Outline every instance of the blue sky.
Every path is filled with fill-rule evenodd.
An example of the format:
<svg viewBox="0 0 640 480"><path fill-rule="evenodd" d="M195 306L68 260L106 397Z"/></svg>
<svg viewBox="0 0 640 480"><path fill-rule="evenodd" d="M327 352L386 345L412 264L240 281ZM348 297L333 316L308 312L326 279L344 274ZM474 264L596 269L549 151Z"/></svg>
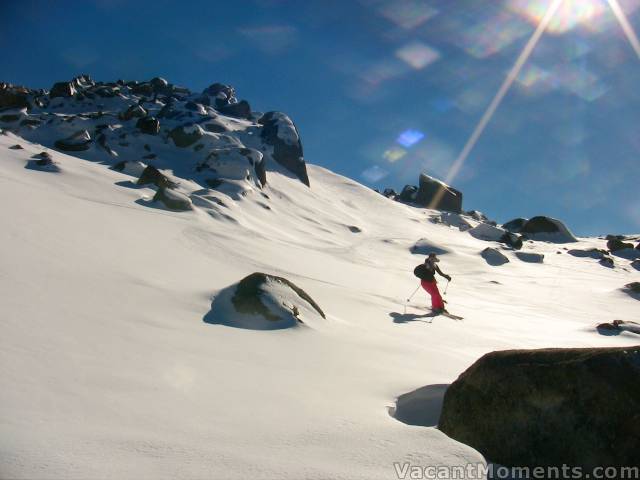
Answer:
<svg viewBox="0 0 640 480"><path fill-rule="evenodd" d="M106 0L49 2L3 0L0 4L0 80L42 88L84 72L97 80L146 79L159 75L197 91L214 82L230 83L257 111L282 110L291 116L300 130L307 160L377 188L415 184L421 171L444 179L552 0L339 0L137 1ZM565 0L451 184L464 192L464 209L478 209L500 222L519 216L549 215L562 219L576 234L640 233L640 206L638 202L640 135L640 61L606 0ZM640 29L640 0L617 0L634 31Z"/></svg>

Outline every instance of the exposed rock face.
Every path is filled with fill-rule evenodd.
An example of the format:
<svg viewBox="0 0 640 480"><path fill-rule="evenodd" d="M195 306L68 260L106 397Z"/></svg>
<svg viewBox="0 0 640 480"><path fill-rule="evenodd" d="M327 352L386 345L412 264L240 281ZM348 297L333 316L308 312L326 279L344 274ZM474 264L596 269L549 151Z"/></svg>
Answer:
<svg viewBox="0 0 640 480"><path fill-rule="evenodd" d="M578 240L575 237L561 221L550 217L540 216L536 216L526 221L520 231L525 237L535 240L546 241L557 243L564 243L575 242Z"/></svg>
<svg viewBox="0 0 640 480"><path fill-rule="evenodd" d="M601 259L607 255L607 252L604 250L594 248L586 250L578 249L572 249L567 252L569 254L576 257L583 258Z"/></svg>
<svg viewBox="0 0 640 480"><path fill-rule="evenodd" d="M527 221L527 219L523 218L516 218L502 225L502 228L512 233L521 233L522 229Z"/></svg>
<svg viewBox="0 0 640 480"><path fill-rule="evenodd" d="M607 241L607 249L612 252L629 248L633 249L634 247L632 243L628 243L621 240L621 239L614 238Z"/></svg>
<svg viewBox="0 0 640 480"><path fill-rule="evenodd" d="M481 253L482 258L484 258L487 263L492 266L499 266L509 262L509 259L498 250L490 247L486 247Z"/></svg>
<svg viewBox="0 0 640 480"><path fill-rule="evenodd" d="M289 171L298 177L305 185L310 186L309 180L304 159L302 146L297 128L286 114L272 111L264 114L257 122L263 126L261 136L264 142L273 146L273 159Z"/></svg>
<svg viewBox="0 0 640 480"><path fill-rule="evenodd" d="M416 186L409 185L405 185L397 199L402 202L409 203L415 202L416 197L418 189Z"/></svg>
<svg viewBox="0 0 640 480"><path fill-rule="evenodd" d="M159 120L154 117L148 117L140 118L136 123L136 127L139 128L142 133L150 135L157 135L160 131L160 124Z"/></svg>
<svg viewBox="0 0 640 480"><path fill-rule="evenodd" d="M419 178L419 187L416 196L415 202L421 206L429 208L457 213L462 213L462 193L454 188L434 178L422 173Z"/></svg>
<svg viewBox="0 0 640 480"><path fill-rule="evenodd" d="M168 209L176 211L185 211L192 210L193 206L191 200L185 195L179 192L166 188L159 188L154 197L153 196L153 201L161 201Z"/></svg>
<svg viewBox="0 0 640 480"><path fill-rule="evenodd" d="M0 84L0 110L30 108L31 106L28 99L29 90L23 87L16 86L2 82Z"/></svg>
<svg viewBox="0 0 640 480"><path fill-rule="evenodd" d="M478 450L490 461L507 466L561 466L565 464L590 469L599 465L637 465L638 425L640 421L640 347L607 348L520 350L493 352L482 357L458 378L446 392L439 424L440 430L453 438Z"/></svg>
<svg viewBox="0 0 640 480"><path fill-rule="evenodd" d="M121 113L120 118L126 121L130 120L133 118L142 118L147 116L147 112L142 106L138 105L132 105L125 111Z"/></svg>
<svg viewBox="0 0 640 480"><path fill-rule="evenodd" d="M74 96L77 92L75 86L73 82L58 82L53 85L51 89L49 94L50 98L61 97L70 97Z"/></svg>
<svg viewBox="0 0 640 480"><path fill-rule="evenodd" d="M66 151L81 151L88 150L92 141L91 136L87 130L81 130L64 139L59 140L54 143L55 147L61 150Z"/></svg>
<svg viewBox="0 0 640 480"><path fill-rule="evenodd" d="M522 237L514 233L506 231L499 241L511 247L516 250L522 249L523 243Z"/></svg>
<svg viewBox="0 0 640 480"><path fill-rule="evenodd" d="M221 106L218 109L220 112L226 115L239 118L251 118L251 109L249 104L246 100L242 100L242 101Z"/></svg>
<svg viewBox="0 0 640 480"><path fill-rule="evenodd" d="M385 188L383 192L382 191L382 195L393 200L395 200L398 195L396 191L394 189L390 188Z"/></svg>

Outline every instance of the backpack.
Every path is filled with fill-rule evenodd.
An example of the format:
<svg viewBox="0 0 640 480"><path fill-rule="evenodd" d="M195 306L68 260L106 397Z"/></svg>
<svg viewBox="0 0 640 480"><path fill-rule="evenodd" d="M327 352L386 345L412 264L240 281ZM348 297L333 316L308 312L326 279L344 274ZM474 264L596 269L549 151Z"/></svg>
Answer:
<svg viewBox="0 0 640 480"><path fill-rule="evenodd" d="M426 264L420 264L414 268L414 275L419 278L422 279L429 277L429 273L425 265Z"/></svg>

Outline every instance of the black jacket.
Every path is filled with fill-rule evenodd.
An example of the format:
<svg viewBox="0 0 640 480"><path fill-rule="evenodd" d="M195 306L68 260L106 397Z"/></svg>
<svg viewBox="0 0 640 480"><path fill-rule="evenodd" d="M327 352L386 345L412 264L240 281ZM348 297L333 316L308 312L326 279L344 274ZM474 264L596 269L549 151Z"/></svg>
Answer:
<svg viewBox="0 0 640 480"><path fill-rule="evenodd" d="M436 264L430 264L424 263L415 267L414 271L414 275L422 280L425 280L431 282L435 281L435 274L436 272L440 275L445 278L449 278L448 275L444 274L439 268Z"/></svg>

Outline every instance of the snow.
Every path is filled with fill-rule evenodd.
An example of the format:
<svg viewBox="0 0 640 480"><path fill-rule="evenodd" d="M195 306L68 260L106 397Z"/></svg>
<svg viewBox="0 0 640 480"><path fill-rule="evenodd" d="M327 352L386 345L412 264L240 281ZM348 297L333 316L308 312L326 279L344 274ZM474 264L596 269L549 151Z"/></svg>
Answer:
<svg viewBox="0 0 640 480"><path fill-rule="evenodd" d="M479 255L488 243L433 220L440 212L414 208L390 200L351 180L309 164L312 188L277 172L270 172L267 186L236 201L218 192L192 194L202 187L182 179L181 192L201 199L190 212L175 212L149 206L153 188L132 186L131 177L98 163L51 151L59 173L26 169L29 158L44 148L10 134L0 136L0 289L1 317L0 381L4 387L0 400L0 471L5 478L220 478L231 479L314 478L395 479L394 462L418 465L461 465L484 461L479 453L430 427L407 425L389 415L397 397L420 388L449 384L485 352L514 348L620 346L637 344L637 335L601 336L594 326L614 319L637 320L638 301L620 288L638 276L628 260L618 259L613 270L568 254L562 245L527 241L526 251L545 255L543 265L518 261L512 251L502 251L512 261L495 269ZM311 319L309 327L262 331L206 322L216 296L255 271L282 276L306 291L322 307L327 319ZM422 237L424 249L437 246L447 251L438 266L452 277L446 296L449 310L464 317L464 322L436 316L431 323L419 321L423 311L409 307L403 315L404 301L418 285L411 270L425 259L410 250ZM571 248L606 248L603 239L581 238ZM412 301L427 304L425 293L419 290ZM8 149L19 142L25 150ZM151 146L164 153L158 141ZM406 321L393 322L401 314Z"/></svg>

